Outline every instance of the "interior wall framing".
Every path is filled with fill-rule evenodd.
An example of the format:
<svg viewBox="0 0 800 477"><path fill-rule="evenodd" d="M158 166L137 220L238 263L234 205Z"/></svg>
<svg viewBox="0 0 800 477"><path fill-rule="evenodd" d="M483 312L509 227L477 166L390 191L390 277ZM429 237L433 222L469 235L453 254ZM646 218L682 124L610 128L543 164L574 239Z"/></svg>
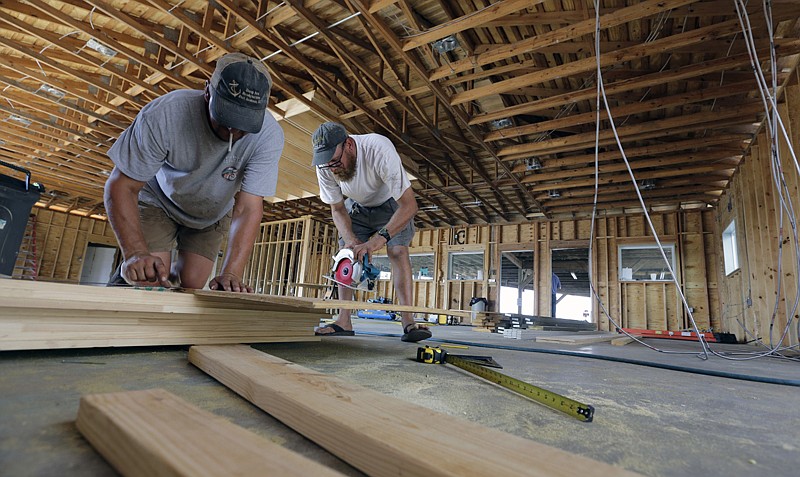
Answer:
<svg viewBox="0 0 800 477"><path fill-rule="evenodd" d="M434 253L434 266L432 280L413 280L414 305L443 309L469 310L472 297L488 298L488 311L498 310L500 253L509 250L532 250L534 255L535 313L548 317L551 311L551 295L552 249L588 247L591 233L591 219L572 219L503 225L488 225L418 230L410 246L410 254ZM618 262L618 245L623 244L650 245L657 243L644 214L597 218L594 241L592 278L604 308L618 326L659 330L681 330L689 327L687 314L673 282L629 281L620 280ZM650 214L653 226L663 244L675 244L678 282L692 309L694 318L700 328L719 330L721 325L719 298L717 287L720 263L717 255L720 237L713 210L697 210ZM450 252L484 252L483 277L473 280L452 280L448 275L448 259ZM327 274L331 265L330 258L335 251L333 229L328 255L322 252L315 255L317 263L309 265L311 271L306 279L312 283L325 284L322 274ZM614 331L616 325L594 305L591 319L602 330ZM374 295L388 298L397 303L392 280L379 280ZM377 251L378 256L386 251Z"/></svg>
<svg viewBox="0 0 800 477"><path fill-rule="evenodd" d="M33 207L26 232L32 245L26 251L21 251L17 258L17 264L21 266L21 262L27 260L35 263L37 280L71 283L79 283L87 247L91 243L119 247L109 222L88 217L43 208ZM32 227L35 227L35 242L30 232Z"/></svg>
<svg viewBox="0 0 800 477"><path fill-rule="evenodd" d="M323 275L330 274L331 258L338 249L336 228L332 225L314 219L309 215L301 218L262 223L254 245L253 251L245 270L243 280L255 289L255 293L308 297L322 297L327 287ZM223 265L218 260L218 269Z"/></svg>
<svg viewBox="0 0 800 477"><path fill-rule="evenodd" d="M588 245L591 230L589 218L500 225L479 225L462 227L418 230L410 246L410 253L434 253L433 280L414 280L414 305L433 308L469 310L472 297L487 297L489 311L497 310L500 253L505 250L526 249L534 252L535 314L550 316L551 258L553 249ZM617 252L619 244L651 244L655 242L643 214L598 218L596 222L592 276L598 295L612 318L623 327L677 330L687 328L687 317L672 282L625 282L619 280ZM330 285L323 275L329 275L333 256L338 249L336 228L332 225L306 217L262 224L244 279L260 293L321 298ZM721 240L716 213L710 209L652 214L651 218L662 242L676 244L676 274L699 327L737 333L735 319L723 322L718 282L722 267L719 249ZM41 280L79 283L83 254L89 241L117 245L110 226L104 221L43 209L35 209ZM448 254L460 251L481 251L485 253L482 278L475 280L452 280L448 278ZM392 280L379 280L374 295L356 296L360 300L382 295L397 303ZM613 330L614 326L597 305L593 307L591 320L602 330Z"/></svg>
<svg viewBox="0 0 800 477"><path fill-rule="evenodd" d="M721 196L716 218L719 229L723 230L735 220L739 268L726 276L724 265L719 273L722 329L735 330L738 339L750 341L759 339L768 345L796 346L799 342L797 329L798 311L796 303L798 291L798 267L797 238L794 234L800 205L800 172L785 139L780 135L778 156L785 186L783 193L776 187L773 174L777 172L772 156L771 139L766 129L759 133L750 148L750 152L737 171L728 190ZM796 153L800 144L800 89L796 70L793 79L778 105L778 112ZM723 257L721 242L718 249L719 256ZM793 317L792 323L787 327L788 317ZM781 208L781 196L787 207Z"/></svg>

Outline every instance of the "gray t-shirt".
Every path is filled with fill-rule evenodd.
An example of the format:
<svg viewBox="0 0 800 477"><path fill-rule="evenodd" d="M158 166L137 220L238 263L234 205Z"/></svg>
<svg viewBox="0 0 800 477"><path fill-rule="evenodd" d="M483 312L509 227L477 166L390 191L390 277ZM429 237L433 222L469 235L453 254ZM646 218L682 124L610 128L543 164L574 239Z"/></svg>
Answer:
<svg viewBox="0 0 800 477"><path fill-rule="evenodd" d="M118 169L132 179L146 183L139 195L139 201L161 207L175 221L185 226L198 229L207 227L218 221L233 208L235 194L240 190L258 196L273 196L276 190L279 160L284 144L283 131L271 114L267 113L261 131L255 134L248 134L234 144L230 153L228 142L218 138L212 130L207 117L207 106L201 90L178 90L166 94L147 104L109 150L108 154Z"/></svg>

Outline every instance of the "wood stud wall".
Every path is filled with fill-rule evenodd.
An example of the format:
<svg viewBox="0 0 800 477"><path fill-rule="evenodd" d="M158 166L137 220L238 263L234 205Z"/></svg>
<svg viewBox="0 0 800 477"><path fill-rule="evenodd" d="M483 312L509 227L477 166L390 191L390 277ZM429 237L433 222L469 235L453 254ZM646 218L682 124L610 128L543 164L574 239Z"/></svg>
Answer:
<svg viewBox="0 0 800 477"><path fill-rule="evenodd" d="M108 222L77 215L39 208L33 208L31 215L35 216L36 238L35 246L36 252L37 280L78 283L80 279L83 265L83 260L89 243L93 243L117 247L117 242L112 229ZM18 266L24 260L24 256L18 256Z"/></svg>
<svg viewBox="0 0 800 477"><path fill-rule="evenodd" d="M717 246L719 266L721 328L735 331L740 340L745 339L749 341L759 338L769 345L772 332L772 345L781 343L780 337L787 324L788 316L794 316L782 345L798 345L797 320L799 311L793 307L797 296L798 254L790 220L798 221L800 208L800 173L785 140L781 139L779 150L788 193L784 195L791 204L794 216L781 209L778 191L774 185L770 141L766 131L761 131L752 145L750 154L742 164L726 193L721 197L716 220L721 232L735 219L739 262L740 268L726 276L724 271L721 241ZM795 71L795 77L779 106L778 111L791 140L796 154L800 148L800 85Z"/></svg>
<svg viewBox="0 0 800 477"><path fill-rule="evenodd" d="M322 275L329 274L331 258L338 248L336 247L337 233L335 227L306 216L301 218L267 223L262 224L254 246L254 250L244 274L244 281L250 284L257 293L310 297L321 297L325 290Z"/></svg>
<svg viewBox="0 0 800 477"><path fill-rule="evenodd" d="M500 252L511 250L533 250L536 303L533 313L550 316L551 249L588 246L591 229L588 218L491 226L476 226L418 230L411 245L411 253L434 253L433 280L414 281L414 304L433 308L468 310L471 297L487 297L490 311L497 309ZM617 248L619 244L653 244L653 238L643 214L599 218L596 225L593 273L598 294L612 318L623 327L678 330L688 326L685 312L672 282L622 282L618 281ZM337 238L336 227L307 217L262 224L251 260L245 272L245 280L262 294L321 297L329 286L323 275L329 274ZM717 254L719 239L714 214L710 209L651 215L655 228L664 243L675 242L679 265L676 271L699 327L719 329L721 325L717 281L721 264ZM88 242L116 243L107 222L35 208L38 214L37 233L42 244L40 280L79 283L81 261ZM484 251L484 271L482 280L447 280L448 253L460 251ZM392 282L380 280L374 295L356 297L362 299L384 295L397 303ZM613 330L613 325L594 305L592 319L601 330Z"/></svg>

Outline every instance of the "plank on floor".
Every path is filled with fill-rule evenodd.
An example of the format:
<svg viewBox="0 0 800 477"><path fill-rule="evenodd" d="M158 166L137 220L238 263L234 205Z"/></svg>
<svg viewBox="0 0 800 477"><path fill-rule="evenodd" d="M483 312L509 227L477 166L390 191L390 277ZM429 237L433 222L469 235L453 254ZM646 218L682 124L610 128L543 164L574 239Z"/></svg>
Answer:
<svg viewBox="0 0 800 477"><path fill-rule="evenodd" d="M88 395L81 397L76 424L77 428L92 445L117 471L126 476L221 476L225 475L248 476L276 475L287 476L342 476L339 472L334 471L217 416L194 406L182 399L162 389Z"/></svg>
<svg viewBox="0 0 800 477"><path fill-rule="evenodd" d="M537 342L544 342L566 344L574 344L578 345L603 342L607 342L619 337L619 334L615 333L606 333L604 334L574 334L559 336L537 336L535 340Z"/></svg>
<svg viewBox="0 0 800 477"><path fill-rule="evenodd" d="M581 476L586 477L639 475L626 470L453 417L334 378L242 345L224 346L192 346L189 352L190 362L267 412L353 466L373 477L394 476L456 476L460 477L509 476Z"/></svg>

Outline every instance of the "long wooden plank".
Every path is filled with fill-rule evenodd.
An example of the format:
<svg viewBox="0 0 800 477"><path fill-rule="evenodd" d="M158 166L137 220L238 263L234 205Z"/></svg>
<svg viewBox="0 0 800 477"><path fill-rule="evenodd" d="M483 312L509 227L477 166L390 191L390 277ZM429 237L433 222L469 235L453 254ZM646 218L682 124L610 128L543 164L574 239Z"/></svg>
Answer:
<svg viewBox="0 0 800 477"><path fill-rule="evenodd" d="M274 475L303 477L310 476L341 476L342 474L287 449L209 412L205 411L162 389L86 395L81 398L76 422L77 428L99 453L122 475L147 477L158 476L221 476L225 475L248 476Z"/></svg>
<svg viewBox="0 0 800 477"><path fill-rule="evenodd" d="M267 299L257 302L221 297L210 299L182 293L164 292L3 279L0 283L0 350L13 350L206 344L302 341L319 341L312 331L323 313L304 304Z"/></svg>
<svg viewBox="0 0 800 477"><path fill-rule="evenodd" d="M192 290L193 294L210 300L219 299L232 301L236 300L252 302L284 304L296 307L305 307L316 310L347 308L354 310L361 310L376 309L399 312L407 311L416 313L435 314L440 314L465 317L471 317L471 311L465 310L439 309L413 305L385 304L372 303L363 301L328 300L305 297L282 297L259 294L243 294L239 293L201 290Z"/></svg>
<svg viewBox="0 0 800 477"><path fill-rule="evenodd" d="M391 476L456 476L460 477L509 476L582 476L586 477L639 475L626 470L453 417L340 380L241 345L229 346L193 346L189 352L189 361L278 419L355 467L374 477Z"/></svg>
<svg viewBox="0 0 800 477"><path fill-rule="evenodd" d="M316 300L313 304L314 309L347 308L357 310L376 309L399 312L407 311L416 313L437 314L450 315L471 318L471 311L461 310L432 308L421 306L412 305L384 304L371 303L360 301L328 300Z"/></svg>
<svg viewBox="0 0 800 477"><path fill-rule="evenodd" d="M246 294L230 292L206 291L198 294L140 289L125 287L98 287L74 284L8 279L0 279L0 299L6 299L19 304L21 298L24 298L24 305L34 307L49 301L60 301L65 308L115 310L135 308L142 311L167 312L195 312L212 308L281 311L313 312L314 308L309 303L290 297L278 297L267 295L258 295L257 303L243 301L237 298Z"/></svg>
<svg viewBox="0 0 800 477"><path fill-rule="evenodd" d="M606 334L567 335L559 336L537 336L535 340L537 342L544 342L564 344L573 344L580 345L594 343L607 342L619 337L619 334L615 333L608 333Z"/></svg>

